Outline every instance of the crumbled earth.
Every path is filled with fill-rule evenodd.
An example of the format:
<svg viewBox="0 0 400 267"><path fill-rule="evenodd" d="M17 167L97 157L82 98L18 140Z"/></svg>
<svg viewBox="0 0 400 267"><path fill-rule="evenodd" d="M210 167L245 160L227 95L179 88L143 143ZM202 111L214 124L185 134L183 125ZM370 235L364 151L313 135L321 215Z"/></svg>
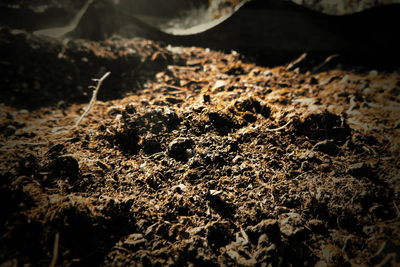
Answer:
<svg viewBox="0 0 400 267"><path fill-rule="evenodd" d="M0 179L1 219L0 260L7 266L37 265L64 266L112 265L235 266L342 266L359 265L394 266L400 264L400 111L400 72L389 72L343 70L334 65L324 72L312 72L291 66L265 67L244 62L238 53L225 54L201 48L159 47L161 51L181 60L171 61L146 80L142 80L138 89L106 101L98 101L79 125L74 126L87 105L68 99L66 106L43 104L28 111L20 106L22 100L15 93L13 102L4 93L0 110L1 174ZM121 82L104 82L99 91L120 92ZM108 62L118 63L121 57L104 54ZM135 41L118 38L118 43L127 46ZM111 52L114 40L107 40L102 46L110 45ZM125 63L123 72L129 73L132 69ZM92 78L100 78L98 71L94 69ZM109 79L120 74L113 70ZM52 61L55 54L46 56ZM67 81L57 78L61 84Z"/></svg>

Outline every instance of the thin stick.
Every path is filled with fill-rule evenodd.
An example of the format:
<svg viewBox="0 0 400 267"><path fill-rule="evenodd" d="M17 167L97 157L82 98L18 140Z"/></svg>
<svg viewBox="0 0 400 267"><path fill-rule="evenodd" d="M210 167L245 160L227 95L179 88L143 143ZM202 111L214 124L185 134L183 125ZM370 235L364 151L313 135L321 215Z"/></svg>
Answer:
<svg viewBox="0 0 400 267"><path fill-rule="evenodd" d="M313 69L313 72L317 72L319 70L325 65L331 61L333 59L339 57L339 55L338 54L334 54L334 55L329 56L319 65Z"/></svg>
<svg viewBox="0 0 400 267"><path fill-rule="evenodd" d="M108 72L99 79L94 80L97 81L97 85L94 91L93 90L93 94L88 106L85 110L85 111L76 122L75 127L79 125L82 120L88 113L91 108L92 108L96 101L98 92L104 80L109 76L111 72Z"/></svg>
<svg viewBox="0 0 400 267"><path fill-rule="evenodd" d="M50 267L55 267L58 257L59 247L59 233L56 233L54 243L53 250L53 254L51 262L49 266Z"/></svg>
<svg viewBox="0 0 400 267"><path fill-rule="evenodd" d="M291 70L301 62L307 57L307 53L303 53L302 55L295 60L288 64L286 68L287 71L290 71Z"/></svg>
<svg viewBox="0 0 400 267"><path fill-rule="evenodd" d="M292 121L293 120L289 120L286 124L282 126L277 128L269 129L268 128L264 130L267 131L278 131L283 129L289 125Z"/></svg>

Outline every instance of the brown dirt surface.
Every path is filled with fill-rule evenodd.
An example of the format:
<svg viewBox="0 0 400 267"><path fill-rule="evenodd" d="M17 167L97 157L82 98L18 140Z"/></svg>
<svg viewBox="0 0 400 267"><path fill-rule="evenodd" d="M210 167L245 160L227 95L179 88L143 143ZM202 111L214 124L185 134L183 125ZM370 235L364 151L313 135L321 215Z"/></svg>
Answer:
<svg viewBox="0 0 400 267"><path fill-rule="evenodd" d="M2 85L9 89L2 93L0 136L0 199L1 203L0 236L0 258L4 266L42 265L57 266L136 266L269 266L343 266L358 265L394 266L400 264L400 111L400 72L389 72L343 70L334 66L325 71L313 72L282 66L270 68L247 63L235 52L228 54L201 48L164 47L149 41L120 39L98 42L75 41L46 53L37 47L29 51L29 58L41 58L58 66L44 64L20 69L30 61L20 57L21 66L1 60L11 78ZM91 78L100 78L105 71L112 71L100 90L103 94L79 125L74 126L86 106L80 96ZM135 60L147 63L144 75L128 75L139 68ZM28 43L25 34L17 33L24 41L15 41L20 45ZM30 101L28 106L24 100L34 96L41 100ZM72 53L60 57L58 49Z"/></svg>

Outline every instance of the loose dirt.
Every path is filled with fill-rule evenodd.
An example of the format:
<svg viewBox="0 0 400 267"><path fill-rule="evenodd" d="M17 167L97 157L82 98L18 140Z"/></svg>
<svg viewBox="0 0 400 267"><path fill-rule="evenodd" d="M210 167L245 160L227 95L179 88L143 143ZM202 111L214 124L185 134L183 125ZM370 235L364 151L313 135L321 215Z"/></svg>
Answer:
<svg viewBox="0 0 400 267"><path fill-rule="evenodd" d="M74 41L68 44L58 44L54 53L28 49L30 58L39 58L74 68L75 72L44 64L22 70L13 63L1 62L9 72L8 90L2 93L0 136L1 164L0 188L1 220L0 259L6 266L39 265L62 266L81 265L125 266L129 265L216 266L301 266L305 265L330 266L366 265L393 266L400 263L400 157L400 72L380 72L368 70L344 70L337 65L315 72L302 68L281 66L270 68L247 63L236 51L228 54L201 48L165 47L148 41L117 38L101 42ZM100 89L102 96L78 126L74 126L91 96L86 87L91 78L99 78L107 71L113 72ZM33 43L24 35L22 40L18 44ZM84 46L81 54L68 53ZM30 61L20 57L21 66ZM136 60L147 64L142 70ZM86 89L89 95L80 97Z"/></svg>

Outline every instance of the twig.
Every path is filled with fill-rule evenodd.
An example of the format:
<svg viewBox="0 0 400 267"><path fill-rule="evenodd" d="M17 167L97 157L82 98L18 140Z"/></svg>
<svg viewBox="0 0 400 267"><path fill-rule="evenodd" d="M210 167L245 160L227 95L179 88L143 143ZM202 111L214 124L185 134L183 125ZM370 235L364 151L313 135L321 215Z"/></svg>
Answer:
<svg viewBox="0 0 400 267"><path fill-rule="evenodd" d="M271 129L265 129L265 131L278 131L283 129L289 125L292 121L293 120L289 120L286 124L280 127Z"/></svg>
<svg viewBox="0 0 400 267"><path fill-rule="evenodd" d="M320 64L313 69L313 71L314 73L318 71L333 59L339 57L339 55L338 54L334 54L334 55L329 56Z"/></svg>
<svg viewBox="0 0 400 267"><path fill-rule="evenodd" d="M53 254L51 262L49 266L50 267L54 267L56 264L58 258L59 246L59 233L56 233L54 243L53 250Z"/></svg>
<svg viewBox="0 0 400 267"><path fill-rule="evenodd" d="M286 68L287 71L289 71L293 69L295 67L307 57L307 53L303 53L302 55L295 60L288 64Z"/></svg>
<svg viewBox="0 0 400 267"><path fill-rule="evenodd" d="M79 125L79 124L82 120L88 113L91 108L92 108L96 101L98 92L104 80L109 76L111 72L107 72L107 73L103 75L100 79L95 79L96 82L97 80L97 85L94 91L93 90L93 94L88 106L85 110L85 111L76 122L75 127Z"/></svg>

